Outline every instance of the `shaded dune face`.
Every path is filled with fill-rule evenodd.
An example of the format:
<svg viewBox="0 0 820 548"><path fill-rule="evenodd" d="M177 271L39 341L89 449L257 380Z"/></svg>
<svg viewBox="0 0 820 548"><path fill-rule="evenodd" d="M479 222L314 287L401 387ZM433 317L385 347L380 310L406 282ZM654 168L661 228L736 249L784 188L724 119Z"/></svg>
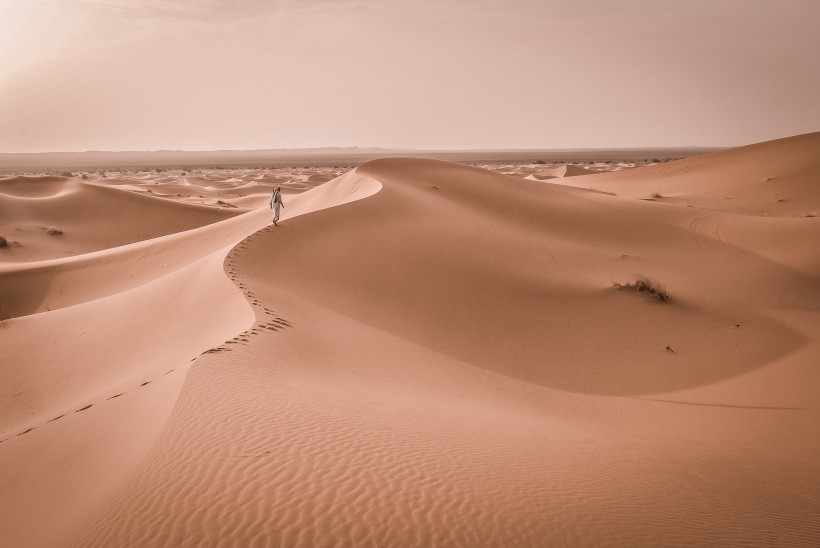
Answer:
<svg viewBox="0 0 820 548"><path fill-rule="evenodd" d="M26 176L18 176L0 180L0 195L22 198L42 198L54 196L58 194L67 186L72 186L68 178L47 176L38 177Z"/></svg>
<svg viewBox="0 0 820 548"><path fill-rule="evenodd" d="M384 189L370 199L291 220L285 229L268 236L279 257L274 283L305 298L366 323L473 364L520 379L567 391L627 395L683 389L743 374L799 347L802 337L749 305L775 306L780 296L757 292L741 279L780 278L789 280L791 290L803 290L811 309L820 304L820 285L815 278L708 237L695 237L687 227L703 213L684 208L672 210L588 191L507 177L478 169L429 160L391 159L370 162L357 170L382 182ZM641 293L612 289L612 281L630 281L638 271L650 275L669 286L674 298L668 303L655 302Z"/></svg>
<svg viewBox="0 0 820 548"><path fill-rule="evenodd" d="M19 177L0 181L0 235L17 243L0 252L0 264L33 262L69 257L125 245L206 225L234 216L237 212L153 198L74 179L47 177Z"/></svg>

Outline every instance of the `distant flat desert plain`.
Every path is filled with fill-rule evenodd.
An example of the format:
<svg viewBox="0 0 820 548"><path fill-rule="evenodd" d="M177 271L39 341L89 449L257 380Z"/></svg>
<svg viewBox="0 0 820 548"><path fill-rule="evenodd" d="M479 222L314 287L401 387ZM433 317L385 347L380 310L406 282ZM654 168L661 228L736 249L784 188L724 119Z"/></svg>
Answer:
<svg viewBox="0 0 820 548"><path fill-rule="evenodd" d="M0 547L327 546L820 546L820 132L730 149L620 154L452 153L445 155L343 149L284 154L168 153L0 155L0 519ZM279 185L284 203L279 226L272 226L269 199Z"/></svg>

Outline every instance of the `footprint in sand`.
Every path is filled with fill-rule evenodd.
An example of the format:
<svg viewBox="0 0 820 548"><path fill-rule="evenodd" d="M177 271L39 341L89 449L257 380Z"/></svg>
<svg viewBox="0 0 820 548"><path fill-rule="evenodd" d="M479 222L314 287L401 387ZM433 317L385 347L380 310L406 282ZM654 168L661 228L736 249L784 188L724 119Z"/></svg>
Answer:
<svg viewBox="0 0 820 548"><path fill-rule="evenodd" d="M230 351L231 350L225 347L216 347L218 348L214 348L210 349L203 353L203 354L207 353L211 354L216 353L228 351Z"/></svg>
<svg viewBox="0 0 820 548"><path fill-rule="evenodd" d="M94 406L94 404L87 404L74 412L77 413L84 411ZM66 414L62 414L46 421L46 424L56 421L66 416ZM17 437L28 433L36 429L36 427L31 427L22 432L18 433ZM122 396L126 393L124 392L107 397L106 400L111 400ZM225 351L230 350L221 346L220 348L207 351L207 352L216 351ZM154 381L149 380L142 383L140 386L146 386ZM167 375L175 371L175 368L164 373L163 376ZM9 439L9 438L0 441L0 443Z"/></svg>

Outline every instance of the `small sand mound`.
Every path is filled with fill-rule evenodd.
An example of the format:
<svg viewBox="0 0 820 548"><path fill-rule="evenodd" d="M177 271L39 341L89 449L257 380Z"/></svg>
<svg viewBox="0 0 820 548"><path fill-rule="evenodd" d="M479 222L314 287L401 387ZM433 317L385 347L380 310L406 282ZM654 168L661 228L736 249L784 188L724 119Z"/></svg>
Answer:
<svg viewBox="0 0 820 548"><path fill-rule="evenodd" d="M0 179L0 193L9 196L21 198L41 198L55 196L61 192L69 179L64 177L46 176L18 176L13 178Z"/></svg>

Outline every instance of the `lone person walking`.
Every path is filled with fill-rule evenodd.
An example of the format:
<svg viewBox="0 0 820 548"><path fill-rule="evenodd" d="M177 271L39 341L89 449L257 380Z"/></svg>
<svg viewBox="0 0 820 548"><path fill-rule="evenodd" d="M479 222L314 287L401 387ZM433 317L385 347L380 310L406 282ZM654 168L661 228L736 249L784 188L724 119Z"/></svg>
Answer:
<svg viewBox="0 0 820 548"><path fill-rule="evenodd" d="M273 210L273 224L278 227L278 223L280 212L280 207L284 207L281 195L280 186L277 185L274 189L270 202L271 209Z"/></svg>

